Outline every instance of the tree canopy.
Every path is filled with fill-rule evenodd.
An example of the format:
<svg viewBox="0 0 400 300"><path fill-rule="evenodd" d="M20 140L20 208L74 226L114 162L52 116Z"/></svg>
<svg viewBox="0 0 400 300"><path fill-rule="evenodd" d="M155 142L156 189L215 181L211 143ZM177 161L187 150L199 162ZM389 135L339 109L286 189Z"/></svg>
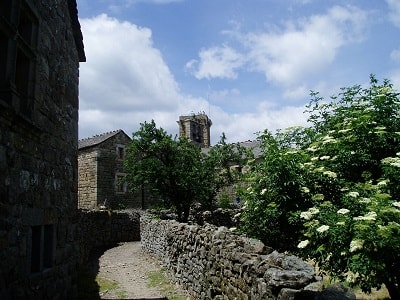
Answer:
<svg viewBox="0 0 400 300"><path fill-rule="evenodd" d="M179 221L187 221L191 205L196 202L202 203L205 208L210 209L214 207L217 193L222 187L232 184L238 179L239 174L231 170L230 165L235 164L243 164L247 159L247 153L245 149L237 145L226 143L224 134L218 144L209 149L208 153L202 152L200 148L185 138L174 138L161 128L157 128L154 121L141 123L139 131L133 133L132 143L127 147L127 157L125 164L128 173L126 179L131 191L145 185L152 195L160 199L166 207L175 207Z"/></svg>
<svg viewBox="0 0 400 300"><path fill-rule="evenodd" d="M282 250L291 250L301 255L315 259L321 269L327 271L330 275L359 286L365 291L385 284L392 298L399 299L400 269L400 200L399 196L400 172L400 106L399 95L387 79L380 84L375 77L371 75L369 87L355 86L342 89L339 94L326 101L314 92L307 109L311 126L307 128L292 128L274 135L265 130L259 137L263 151L258 163L254 163L247 179L249 186L241 195L246 202L246 209L242 217L243 223L242 230L262 240L269 245Z"/></svg>

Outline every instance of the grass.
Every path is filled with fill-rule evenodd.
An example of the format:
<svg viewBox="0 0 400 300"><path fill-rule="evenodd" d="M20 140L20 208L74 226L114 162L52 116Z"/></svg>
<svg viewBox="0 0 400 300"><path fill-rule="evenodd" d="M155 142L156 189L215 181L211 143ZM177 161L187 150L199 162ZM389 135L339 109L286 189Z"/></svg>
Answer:
<svg viewBox="0 0 400 300"><path fill-rule="evenodd" d="M100 294L107 292L113 292L117 295L119 299L124 299L127 297L126 293L122 290L120 288L118 284L114 281L98 276L96 276L96 281L99 286L99 290Z"/></svg>
<svg viewBox="0 0 400 300"><path fill-rule="evenodd" d="M161 293L170 300L188 300L187 296L183 295L177 291L167 278L163 269L160 270L151 272L150 271L147 275L149 281L148 286L149 287L154 287L160 290Z"/></svg>
<svg viewBox="0 0 400 300"><path fill-rule="evenodd" d="M383 284L382 286L379 290L375 289L371 289L371 293L363 293L361 289L356 287L352 288L356 296L356 299L365 300L390 300L390 296L385 286ZM323 283L324 287L327 287L333 284L339 282L332 279L329 275L325 275L321 276L323 277ZM343 285L348 286L350 285L346 282L342 282Z"/></svg>

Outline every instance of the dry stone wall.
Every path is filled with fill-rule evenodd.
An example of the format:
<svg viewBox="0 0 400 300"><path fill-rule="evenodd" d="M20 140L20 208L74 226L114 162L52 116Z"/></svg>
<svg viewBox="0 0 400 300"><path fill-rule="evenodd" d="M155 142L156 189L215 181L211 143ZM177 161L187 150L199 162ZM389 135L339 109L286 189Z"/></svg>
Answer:
<svg viewBox="0 0 400 300"><path fill-rule="evenodd" d="M141 216L141 240L143 248L160 259L170 274L197 299L312 299L318 284L313 267L296 257L276 252L259 241L241 236L230 231L225 227L217 227L209 224L201 225L190 225L170 220L153 219L148 216Z"/></svg>
<svg viewBox="0 0 400 300"><path fill-rule="evenodd" d="M80 255L80 263L82 264L86 262L90 253L94 248L111 246L117 243L121 242L140 241L140 216L139 212L131 210L121 211L91 211L81 210L80 212L79 229Z"/></svg>

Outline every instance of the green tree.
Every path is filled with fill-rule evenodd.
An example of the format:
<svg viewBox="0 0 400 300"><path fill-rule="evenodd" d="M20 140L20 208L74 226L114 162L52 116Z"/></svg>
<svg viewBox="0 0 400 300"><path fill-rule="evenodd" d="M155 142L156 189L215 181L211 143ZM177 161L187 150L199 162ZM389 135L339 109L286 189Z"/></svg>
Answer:
<svg viewBox="0 0 400 300"><path fill-rule="evenodd" d="M201 169L201 162L203 158L199 149L185 139L178 140L169 135L162 128L158 128L153 120L149 123L143 123L138 131L133 134L132 142L127 148L127 158L125 161L125 165L128 172L126 178L129 188L133 190L144 185L149 188L152 195L161 199L165 205L175 207L179 221L186 221L188 217L191 204L195 201L200 189L199 184L202 174Z"/></svg>
<svg viewBox="0 0 400 300"><path fill-rule="evenodd" d="M227 143L225 134L223 132L220 140L217 144L210 148L203 162L203 166L206 172L205 171L204 184L208 187L206 196L200 201L205 209L212 210L218 206L216 199L218 194L223 188L242 182L243 178L242 168L248 163L249 159L253 157L252 151L242 146L238 143Z"/></svg>
<svg viewBox="0 0 400 300"><path fill-rule="evenodd" d="M144 185L148 188L152 195L162 200L166 206L175 207L179 221L187 221L191 205L196 202L202 203L205 208L210 209L215 208L215 197L221 188L234 182L238 175L228 168L234 161L240 163L246 159L242 156L245 151L238 147L226 144L224 134L219 144L209 149L207 154L185 138L175 139L164 130L157 127L154 121L141 123L139 131L133 133L132 143L127 147L127 157L125 164L128 173L126 177L129 188L133 190Z"/></svg>
<svg viewBox="0 0 400 300"><path fill-rule="evenodd" d="M249 230L253 216L259 214L259 220L265 219L261 232L268 233L264 236L258 233L266 242L276 234L290 244L287 248L293 250L297 247L302 255L313 258L317 261L321 269L340 279L359 286L365 291L385 284L393 299L400 299L400 202L399 196L400 172L400 106L399 95L387 79L381 84L371 75L370 86L365 89L359 85L342 89L340 94L326 102L316 93L312 93L312 99L308 107L312 126L299 134L291 130L289 141L282 141L282 132L274 137L270 134L265 152L262 157L264 165L254 169L251 188L245 195L248 201L248 209L243 217L245 229ZM278 229L274 232L269 233L271 226ZM274 214L270 207L277 209ZM283 215L283 219L275 220Z"/></svg>
<svg viewBox="0 0 400 300"><path fill-rule="evenodd" d="M304 172L303 162L309 157L301 151L302 147L310 142L311 134L309 130L299 127L294 127L282 132L278 132L275 136L267 130L258 136L262 155L250 162L251 170L247 174L246 180L248 185L247 189L242 190L240 195L244 201L246 209L242 215L242 223L241 230L252 236L261 240L266 244L278 250L295 250L298 239L302 232L302 223L299 217L299 213L310 206L312 202L310 195L304 188L312 180Z"/></svg>

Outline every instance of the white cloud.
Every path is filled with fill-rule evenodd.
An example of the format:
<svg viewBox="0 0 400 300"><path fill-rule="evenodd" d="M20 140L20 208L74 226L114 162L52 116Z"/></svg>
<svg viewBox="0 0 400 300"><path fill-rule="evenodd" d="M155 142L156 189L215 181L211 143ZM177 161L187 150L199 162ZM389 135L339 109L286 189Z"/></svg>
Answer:
<svg viewBox="0 0 400 300"><path fill-rule="evenodd" d="M92 109L100 106L110 110L123 111L140 108L150 110L155 109L167 109L175 105L179 97L179 89L171 73L158 50L153 47L150 30L146 28L141 28L131 23L118 21L103 14L92 19L84 19L80 21L85 39L85 50L88 54L87 62L81 65L80 75L81 81L81 108L86 109ZM153 99L153 101L144 101L148 99Z"/></svg>
<svg viewBox="0 0 400 300"><path fill-rule="evenodd" d="M252 33L248 34L245 41L248 47L253 69L264 73L267 80L285 85L292 85L301 82L303 78L320 73L328 68L335 58L339 49L347 43L359 41L362 37L362 31L363 25L366 19L366 14L359 9L352 7L346 8L337 6L330 9L326 15L314 15L307 19L302 19L296 24L289 24L283 31L262 33Z"/></svg>
<svg viewBox="0 0 400 300"><path fill-rule="evenodd" d="M237 79L237 74L236 69L242 66L244 62L243 56L238 52L232 48L225 45L221 47L214 47L207 49L201 50L199 54L200 62L196 60L191 60L186 64L186 68L191 71L197 79L209 78L218 78Z"/></svg>
<svg viewBox="0 0 400 300"><path fill-rule="evenodd" d="M237 78L240 68L263 73L268 81L285 86L304 86L303 81L309 76L317 75L326 70L334 61L336 56L340 49L348 44L363 40L363 31L367 16L366 12L354 7L348 7L334 6L325 14L315 15L292 22L287 22L284 29L270 29L265 32L252 32L245 34L229 31L229 36L238 39L245 49L242 53L230 47L213 47L201 50L199 54L200 62L193 60L186 65L192 69L196 69L193 73L198 79L207 78ZM293 89L287 92L288 98L293 93Z"/></svg>
<svg viewBox="0 0 400 300"><path fill-rule="evenodd" d="M390 10L389 14L389 18L394 25L400 28L400 1L396 0L386 0Z"/></svg>
<svg viewBox="0 0 400 300"><path fill-rule="evenodd" d="M182 97L176 82L158 49L153 47L151 32L148 28L142 28L128 22L121 22L103 14L91 19L82 19L81 24L85 42L85 49L87 56L87 62L81 64L80 71L80 133L96 130L92 127L104 128L108 124L112 125L122 115L126 115L130 112L141 111L144 119L127 119L125 125L135 125L145 120L150 120L154 112L169 113L178 108Z"/></svg>
<svg viewBox="0 0 400 300"><path fill-rule="evenodd" d="M390 55L390 57L393 61L398 62L400 62L400 49L396 49L392 51Z"/></svg>
<svg viewBox="0 0 400 300"><path fill-rule="evenodd" d="M254 113L239 114L230 114L217 105L211 105L206 99L182 94L159 50L154 47L152 40L152 34L149 29L140 27L128 22L122 22L104 15L100 15L90 19L82 19L81 23L84 39L87 62L80 64L80 117L79 124L80 138L118 129L123 129L129 135L139 128L139 123L154 119L157 125L173 135L178 134L178 126L176 122L179 116L203 111L210 115L214 125L211 129L212 143L216 143L223 131L231 142L242 141L255 138L254 134L267 128L273 131L278 128L283 128L304 123L303 108L299 107L292 107L282 108L270 105L268 101L256 108ZM213 97L219 97L215 103L224 104L231 99L240 97L240 90L234 88L215 92L211 91ZM242 58L226 46L216 50L227 53L231 60L225 60L225 64L235 67ZM227 67L220 66L220 71L209 69L208 73L203 69L204 74L230 74Z"/></svg>
<svg viewBox="0 0 400 300"><path fill-rule="evenodd" d="M397 89L397 91L400 91L400 69L396 69L398 70L394 70L390 73L390 77L389 78L393 84L395 89Z"/></svg>
<svg viewBox="0 0 400 300"><path fill-rule="evenodd" d="M262 102L257 108L257 112L255 113L234 114L230 115L222 111L217 111L218 119L214 121L213 116L215 112L210 115L213 122L212 132L215 132L212 141L213 144L217 143L219 138L216 133L226 132L225 133L229 142L235 142L240 141L253 140L257 137L256 133L261 132L267 129L273 133L278 129L285 129L291 126L305 126L307 117L304 113L304 106L295 106L277 107L269 102Z"/></svg>

